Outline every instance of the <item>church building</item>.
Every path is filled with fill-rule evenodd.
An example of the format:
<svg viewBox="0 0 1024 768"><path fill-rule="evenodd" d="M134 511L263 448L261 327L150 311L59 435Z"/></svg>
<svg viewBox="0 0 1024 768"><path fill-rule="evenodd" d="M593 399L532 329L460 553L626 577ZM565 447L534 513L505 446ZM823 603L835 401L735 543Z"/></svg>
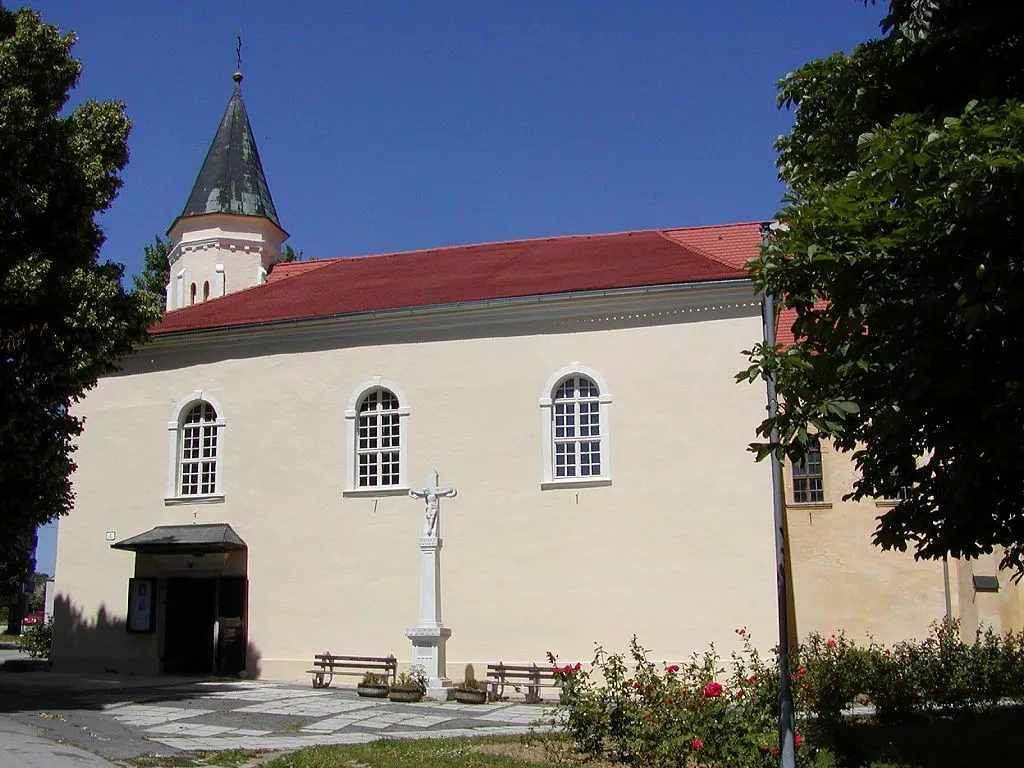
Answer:
<svg viewBox="0 0 1024 768"><path fill-rule="evenodd" d="M543 662L549 649L565 660L589 661L596 643L622 650L634 634L656 659L682 659L711 642L728 652L745 626L764 649L778 638L771 468L746 451L765 412L765 390L733 382L746 350L762 338L761 303L743 266L759 253L762 225L753 223L548 238L288 263L279 261L285 239L256 147L236 73L235 88L185 207L172 224L167 313L119 372L103 378L77 409L88 420L76 454L75 509L59 526L53 659L57 669L145 673L238 674L285 680L304 679L316 652L396 657L460 680L467 664ZM842 503L843 463L819 462L785 470L797 630L872 632L887 639L921 634L944 610L943 568L869 546L876 506ZM973 587L966 576L951 584L955 611Z"/></svg>

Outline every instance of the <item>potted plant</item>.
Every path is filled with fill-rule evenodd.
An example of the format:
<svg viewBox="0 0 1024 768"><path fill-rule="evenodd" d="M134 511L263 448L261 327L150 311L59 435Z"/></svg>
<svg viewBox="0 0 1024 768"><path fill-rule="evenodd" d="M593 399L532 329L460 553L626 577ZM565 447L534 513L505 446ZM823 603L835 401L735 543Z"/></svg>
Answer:
<svg viewBox="0 0 1024 768"><path fill-rule="evenodd" d="M399 674L389 690L388 697L392 702L417 702L422 699L426 691L427 680L424 669L418 665L413 665L410 669Z"/></svg>
<svg viewBox="0 0 1024 768"><path fill-rule="evenodd" d="M476 679L468 678L457 685L454 691L454 697L457 702L469 704L481 704L486 703L487 697L486 685L481 685Z"/></svg>
<svg viewBox="0 0 1024 768"><path fill-rule="evenodd" d="M387 698L389 690L388 679L388 675L370 672L366 672L361 682L357 684L357 694L362 697L377 698Z"/></svg>

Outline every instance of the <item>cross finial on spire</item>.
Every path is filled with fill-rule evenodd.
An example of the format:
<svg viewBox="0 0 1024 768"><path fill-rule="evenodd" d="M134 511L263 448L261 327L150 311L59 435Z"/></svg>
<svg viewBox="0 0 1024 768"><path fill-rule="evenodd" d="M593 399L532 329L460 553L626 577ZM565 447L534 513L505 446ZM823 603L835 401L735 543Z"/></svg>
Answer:
<svg viewBox="0 0 1024 768"><path fill-rule="evenodd" d="M241 32L240 30L237 36L236 57L236 70L233 74L232 78L236 84L239 84L243 78L241 70L242 58L241 54L242 40Z"/></svg>

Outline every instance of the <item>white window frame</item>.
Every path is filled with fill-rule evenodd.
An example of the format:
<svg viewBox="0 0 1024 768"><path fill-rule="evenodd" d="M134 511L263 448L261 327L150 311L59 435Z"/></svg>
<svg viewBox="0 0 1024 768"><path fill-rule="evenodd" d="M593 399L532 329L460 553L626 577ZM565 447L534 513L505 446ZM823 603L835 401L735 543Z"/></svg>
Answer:
<svg viewBox="0 0 1024 768"><path fill-rule="evenodd" d="M602 375L594 369L580 363L574 362L560 369L550 376L545 384L540 397L542 449L542 489L559 488L574 488L607 485L611 485L611 434L610 405L613 399L607 383ZM599 392L598 402L599 434L601 457L601 473L595 476L563 478L555 478L554 471L553 432L552 428L554 395L557 389L564 380L576 376L587 377L597 385Z"/></svg>
<svg viewBox="0 0 1024 768"><path fill-rule="evenodd" d="M177 401L172 408L171 417L167 423L168 437L168 454L167 485L165 499L166 505L209 503L224 502L224 468L225 432L226 420L222 406L216 398L204 390L196 390ZM183 427L183 420L189 411L199 402L204 402L212 406L217 415L214 424L216 428L217 442L215 489L213 494L203 494L185 495L180 492L179 478L181 462L181 442Z"/></svg>
<svg viewBox="0 0 1024 768"><path fill-rule="evenodd" d="M361 383L355 390L349 399L345 414L346 474L343 497L378 497L406 495L410 489L407 477L409 432L408 425L408 418L410 411L407 397L403 389L396 383L379 376L375 376ZM398 399L399 431L399 485L364 487L358 485L357 435L358 431L358 407L362 399L371 392L380 389L387 389Z"/></svg>

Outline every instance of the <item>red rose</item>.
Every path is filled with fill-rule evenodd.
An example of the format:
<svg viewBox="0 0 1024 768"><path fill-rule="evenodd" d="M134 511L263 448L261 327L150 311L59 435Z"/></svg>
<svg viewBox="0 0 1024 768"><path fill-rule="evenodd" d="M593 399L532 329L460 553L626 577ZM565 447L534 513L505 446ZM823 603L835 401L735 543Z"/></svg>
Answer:
<svg viewBox="0 0 1024 768"><path fill-rule="evenodd" d="M679 671L679 666L677 665L670 665L672 666L668 666L666 671L670 673L674 673Z"/></svg>
<svg viewBox="0 0 1024 768"><path fill-rule="evenodd" d="M802 735L798 734L796 735L795 736L794 741L795 745L799 746L803 741L803 739Z"/></svg>
<svg viewBox="0 0 1024 768"><path fill-rule="evenodd" d="M698 738L694 738L691 742L691 746L694 750L698 750L702 749L703 745L702 740Z"/></svg>
<svg viewBox="0 0 1024 768"><path fill-rule="evenodd" d="M639 687L639 683L636 681L635 680L632 684L632 686L634 689L638 689Z"/></svg>
<svg viewBox="0 0 1024 768"><path fill-rule="evenodd" d="M672 704L673 702L674 701L670 698L665 698L664 701L665 704Z"/></svg>
<svg viewBox="0 0 1024 768"><path fill-rule="evenodd" d="M795 677L799 679L804 677L806 673L806 669L802 667L800 667L796 670Z"/></svg>
<svg viewBox="0 0 1024 768"><path fill-rule="evenodd" d="M752 685L755 681L755 677L756 676L752 675L747 678L747 683Z"/></svg>
<svg viewBox="0 0 1024 768"><path fill-rule="evenodd" d="M703 694L704 698L711 698L718 697L722 691L722 685L716 682L710 682L704 687Z"/></svg>
<svg viewBox="0 0 1024 768"><path fill-rule="evenodd" d="M573 668L574 671L579 671L581 668L581 663L576 663Z"/></svg>
<svg viewBox="0 0 1024 768"><path fill-rule="evenodd" d="M829 639L826 644L828 648L836 648L837 644L835 640L831 639Z"/></svg>

